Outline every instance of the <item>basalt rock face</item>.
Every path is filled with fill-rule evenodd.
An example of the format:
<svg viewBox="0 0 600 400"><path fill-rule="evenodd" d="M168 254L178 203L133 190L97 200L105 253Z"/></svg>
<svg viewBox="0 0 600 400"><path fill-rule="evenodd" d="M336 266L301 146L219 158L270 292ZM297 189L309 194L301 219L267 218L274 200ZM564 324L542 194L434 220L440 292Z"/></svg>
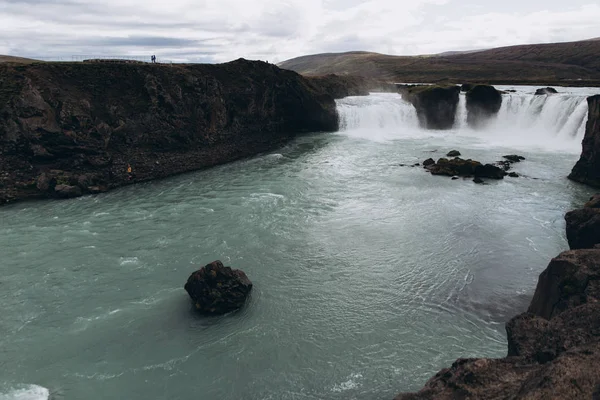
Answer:
<svg viewBox="0 0 600 400"><path fill-rule="evenodd" d="M496 179L504 179L506 172L497 166L490 164L483 164L478 161L467 159L467 160L458 157L451 159L441 158L434 164L429 163L424 167L433 175L472 177Z"/></svg>
<svg viewBox="0 0 600 400"><path fill-rule="evenodd" d="M428 129L443 130L450 129L454 126L457 107L458 107L460 88L459 86L406 86L398 88L405 100L409 101L416 109L420 124L423 128Z"/></svg>
<svg viewBox="0 0 600 400"><path fill-rule="evenodd" d="M600 95L596 95L588 98L588 121L586 126L586 130L582 145L583 148L580 160L577 163L569 176L569 179L596 187L600 187Z"/></svg>
<svg viewBox="0 0 600 400"><path fill-rule="evenodd" d="M467 123L474 128L478 128L486 125L490 119L497 114L501 107L502 101L502 94L492 86L484 85L477 85L466 93L467 117Z"/></svg>
<svg viewBox="0 0 600 400"><path fill-rule="evenodd" d="M155 65L147 64L41 63L22 66L0 65L0 204L26 198L53 197L70 197L77 194L79 190L57 186L75 186L83 193L96 193L127 184L199 169L234 160L274 148L300 132L337 131L339 123L334 99L328 92L294 72L280 69L272 64L241 60L219 65Z"/></svg>
<svg viewBox="0 0 600 400"><path fill-rule="evenodd" d="M541 88L536 90L535 95L546 95L555 94L559 92L555 89L551 87L547 87L545 88Z"/></svg>
<svg viewBox="0 0 600 400"><path fill-rule="evenodd" d="M334 97L335 99L339 99L350 96L366 96L373 92L396 92L396 86L393 84L373 79L360 76L342 75L331 74L320 76L307 76L306 78L315 86Z"/></svg>
<svg viewBox="0 0 600 400"><path fill-rule="evenodd" d="M534 297L527 312L514 318L506 324L508 344L508 357L500 359L461 359L437 374L417 393L408 393L397 396L395 400L472 399L595 399L600 390L600 249L583 249L564 252L550 262L549 266L540 276Z"/></svg>
<svg viewBox="0 0 600 400"><path fill-rule="evenodd" d="M220 315L239 309L245 304L246 300L250 293L253 285L244 272L240 270L234 270L229 267L225 267L220 261L214 261L191 275L184 287L192 300L197 311L204 314Z"/></svg>

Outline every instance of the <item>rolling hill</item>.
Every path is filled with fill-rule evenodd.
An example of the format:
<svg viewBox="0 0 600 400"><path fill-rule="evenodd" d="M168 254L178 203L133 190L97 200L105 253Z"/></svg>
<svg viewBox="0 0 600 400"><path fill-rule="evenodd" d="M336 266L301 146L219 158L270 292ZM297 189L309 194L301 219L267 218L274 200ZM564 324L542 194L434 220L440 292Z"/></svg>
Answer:
<svg viewBox="0 0 600 400"><path fill-rule="evenodd" d="M327 74L358 75L402 82L487 82L491 83L587 85L600 86L600 39L574 42L512 46L478 51L454 52L435 55L413 56L397 56L366 52L329 53L305 56L292 59L278 64L281 68L290 69L305 75L323 75Z"/></svg>

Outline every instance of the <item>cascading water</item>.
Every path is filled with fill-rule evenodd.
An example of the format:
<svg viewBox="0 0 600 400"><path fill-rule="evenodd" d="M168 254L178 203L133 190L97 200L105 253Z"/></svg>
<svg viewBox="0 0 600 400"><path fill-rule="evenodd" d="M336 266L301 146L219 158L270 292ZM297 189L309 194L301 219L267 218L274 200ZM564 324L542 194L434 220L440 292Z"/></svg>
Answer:
<svg viewBox="0 0 600 400"><path fill-rule="evenodd" d="M523 147L535 147L552 150L579 152L587 120L587 97L592 94L593 89L571 89L559 94L535 96L531 87L517 87L515 92L505 93L500 111L490 122L486 128L477 130L470 128L467 123L466 94L460 93L454 129L450 131L428 131L427 137L434 133L440 136L458 136L471 138L472 144L483 143L494 146ZM403 100L399 94L383 94L379 93L364 97L350 97L338 101L338 111L340 115L341 130L350 136L363 137L375 140L389 140L422 135L426 132L419 128L417 115L413 105Z"/></svg>

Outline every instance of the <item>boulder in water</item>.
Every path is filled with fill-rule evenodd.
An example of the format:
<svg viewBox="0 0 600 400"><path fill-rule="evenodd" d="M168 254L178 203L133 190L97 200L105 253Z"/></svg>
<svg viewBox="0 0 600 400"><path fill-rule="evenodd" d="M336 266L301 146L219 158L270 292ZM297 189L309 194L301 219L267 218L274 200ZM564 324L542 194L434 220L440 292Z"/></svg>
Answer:
<svg viewBox="0 0 600 400"><path fill-rule="evenodd" d="M477 85L466 93L467 118L467 122L471 127L478 128L486 125L489 120L497 114L501 107L502 101L502 95L495 87L487 85Z"/></svg>
<svg viewBox="0 0 600 400"><path fill-rule="evenodd" d="M508 174L509 177L516 178L520 177L520 175L519 174L515 172L512 172Z"/></svg>
<svg viewBox="0 0 600 400"><path fill-rule="evenodd" d="M536 90L535 95L544 95L555 94L559 92L555 89L551 87L547 87L545 88L541 88Z"/></svg>
<svg viewBox="0 0 600 400"><path fill-rule="evenodd" d="M600 95L596 95L588 98L588 123L587 121L585 136L582 143L582 153L580 159L575 166L569 176L569 179L596 187L600 187Z"/></svg>
<svg viewBox="0 0 600 400"><path fill-rule="evenodd" d="M525 157L524 157L517 155L505 155L502 157L512 163L517 163L525 160Z"/></svg>
<svg viewBox="0 0 600 400"><path fill-rule="evenodd" d="M432 165L435 165L435 161L431 158L428 159L423 162L423 166L426 167L428 167Z"/></svg>
<svg viewBox="0 0 600 400"><path fill-rule="evenodd" d="M505 171L495 165L489 164L484 165L478 161L476 161L469 159L465 160L457 157L452 159L440 158L436 164L426 166L432 175L457 176L461 176L466 177L473 176L481 178L499 179L503 179L505 175Z"/></svg>
<svg viewBox="0 0 600 400"><path fill-rule="evenodd" d="M456 150L453 150L448 153L447 152L447 157L457 157L461 156L461 153L460 152Z"/></svg>
<svg viewBox="0 0 600 400"><path fill-rule="evenodd" d="M400 88L400 92L405 100L409 101L416 109L420 124L423 128L441 130L450 129L454 126L456 111L458 106L460 87L456 86L423 86L406 86Z"/></svg>
<svg viewBox="0 0 600 400"><path fill-rule="evenodd" d="M242 307L250 293L253 286L251 282L243 271L223 266L222 261L214 261L191 275L184 287L194 303L196 309L203 314L219 315L234 311Z"/></svg>
<svg viewBox="0 0 600 400"><path fill-rule="evenodd" d="M473 87L473 84L466 83L461 86L461 92L466 92L470 91Z"/></svg>

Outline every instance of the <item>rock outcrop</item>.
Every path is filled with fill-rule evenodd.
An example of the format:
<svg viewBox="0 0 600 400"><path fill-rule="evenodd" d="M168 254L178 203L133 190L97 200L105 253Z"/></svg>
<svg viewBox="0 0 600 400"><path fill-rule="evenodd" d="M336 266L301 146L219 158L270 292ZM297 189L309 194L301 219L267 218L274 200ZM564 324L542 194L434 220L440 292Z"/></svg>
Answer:
<svg viewBox="0 0 600 400"><path fill-rule="evenodd" d="M576 210L567 213L565 217L566 223L566 232L569 245L571 249L580 249L591 248L600 243L600 208L589 208L585 208Z"/></svg>
<svg viewBox="0 0 600 400"><path fill-rule="evenodd" d="M596 187L600 187L600 95L596 95L588 98L588 121L586 126L586 130L582 145L582 152L580 160L577 163L569 176L569 179Z"/></svg>
<svg viewBox="0 0 600 400"><path fill-rule="evenodd" d="M555 94L559 92L555 89L551 87L547 87L545 88L541 88L536 90L535 95L546 95Z"/></svg>
<svg viewBox="0 0 600 400"><path fill-rule="evenodd" d="M244 272L240 270L234 270L229 267L224 267L221 261L214 261L191 275L184 287L192 300L197 311L204 314L219 315L234 311L242 307L250 293L253 285Z"/></svg>
<svg viewBox="0 0 600 400"><path fill-rule="evenodd" d="M496 115L500 109L502 104L502 96L500 92L492 86L484 85L476 85L466 93L467 121L470 127L479 128L486 125L490 119Z"/></svg>
<svg viewBox="0 0 600 400"><path fill-rule="evenodd" d="M420 124L423 128L439 130L451 129L454 125L460 90L460 86L403 86L399 90L404 99L410 102L416 109Z"/></svg>
<svg viewBox="0 0 600 400"><path fill-rule="evenodd" d="M455 176L500 179L504 179L506 173L503 169L491 164L485 164L469 159L465 160L458 157L452 159L440 158L434 165L430 161L426 161L427 165L424 164L426 169L433 175L441 175L453 177Z"/></svg>
<svg viewBox="0 0 600 400"><path fill-rule="evenodd" d="M334 99L326 90L294 72L280 69L270 63L239 60L219 65L179 65L68 63L35 63L23 66L0 64L0 204L28 198L57 197L71 197L78 194L95 193L128 184L195 170L253 155L277 147L301 132L337 131L339 123Z"/></svg>
<svg viewBox="0 0 600 400"><path fill-rule="evenodd" d="M600 248L567 251L552 260L546 270L541 274L533 299L527 312L514 318L506 324L508 347L507 357L500 359L461 359L437 374L417 393L407 393L397 396L395 400L472 399L529 399L533 400L552 399L596 399L600 391ZM589 204L597 204L600 198L596 197Z"/></svg>

